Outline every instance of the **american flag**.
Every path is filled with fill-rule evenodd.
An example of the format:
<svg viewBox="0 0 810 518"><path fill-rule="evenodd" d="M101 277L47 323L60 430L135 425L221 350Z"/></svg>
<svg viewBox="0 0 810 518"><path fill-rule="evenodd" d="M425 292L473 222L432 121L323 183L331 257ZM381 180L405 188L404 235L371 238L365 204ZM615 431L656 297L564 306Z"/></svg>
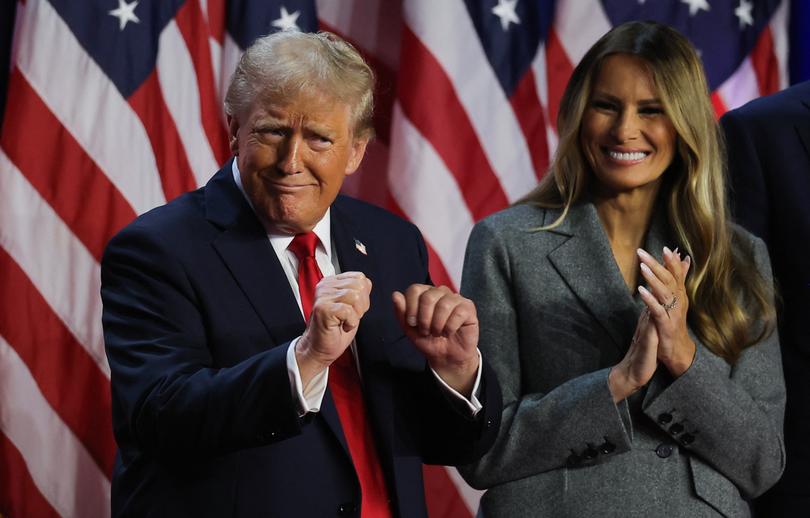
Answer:
<svg viewBox="0 0 810 518"><path fill-rule="evenodd" d="M787 0L557 0L403 0L283 1L247 0L25 0L1 9L0 16L16 12L0 146L0 513L4 516L54 516L101 517L110 515L110 478L115 450L111 427L109 373L102 342L99 261L106 241L135 216L205 182L228 156L221 96L242 49L261 34L280 29L331 30L355 44L379 74L376 138L360 172L347 181L344 191L387 207L418 224L429 244L433 281L458 287L467 237L474 222L525 195L544 173L556 143L555 122L558 102L572 69L593 42L615 24L632 19L655 19L672 25L688 35L702 54L718 114L787 85L790 10ZM431 517L470 518L480 495L466 486L453 469L431 467L424 470Z"/></svg>

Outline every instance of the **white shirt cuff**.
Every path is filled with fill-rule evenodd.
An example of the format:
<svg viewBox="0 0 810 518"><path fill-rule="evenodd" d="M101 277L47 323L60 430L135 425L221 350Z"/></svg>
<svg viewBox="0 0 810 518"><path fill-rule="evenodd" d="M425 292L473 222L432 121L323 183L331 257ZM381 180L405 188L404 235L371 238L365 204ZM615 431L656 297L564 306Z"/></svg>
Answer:
<svg viewBox="0 0 810 518"><path fill-rule="evenodd" d="M306 387L303 386L295 354L295 347L300 337L298 337L291 342L287 352L286 362L293 398L298 412L299 418L310 412L319 412L327 386L328 376L328 368L315 375Z"/></svg>
<svg viewBox="0 0 810 518"><path fill-rule="evenodd" d="M482 368L482 357L479 349L477 351L479 358L479 364L476 375L475 381L470 400L452 388L431 368L431 372L438 381L446 394L460 403L463 403L469 410L472 416L475 417L483 407L478 398L480 395L480 387Z"/></svg>

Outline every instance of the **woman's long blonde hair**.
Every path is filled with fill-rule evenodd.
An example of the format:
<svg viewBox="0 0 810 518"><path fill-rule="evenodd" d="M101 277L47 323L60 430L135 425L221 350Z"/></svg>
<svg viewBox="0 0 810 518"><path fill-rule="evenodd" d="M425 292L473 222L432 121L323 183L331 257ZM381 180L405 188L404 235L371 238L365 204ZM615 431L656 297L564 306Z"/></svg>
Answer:
<svg viewBox="0 0 810 518"><path fill-rule="evenodd" d="M746 243L740 243L734 249L725 192L725 151L716 121L700 59L687 39L672 28L653 22L629 22L615 28L602 37L587 53L575 69L563 95L557 120L559 144L549 172L536 189L520 201L546 208L562 209L561 216L547 228L553 228L562 222L571 206L587 194L594 176L580 144L581 123L588 104L593 84L606 57L620 53L640 57L646 64L665 111L677 131L676 156L666 173L659 200L667 203L667 218L680 247L692 257L692 268L685 284L690 303L689 323L702 342L716 354L733 363L744 348L760 340L772 331L775 320L772 289L757 269Z"/></svg>

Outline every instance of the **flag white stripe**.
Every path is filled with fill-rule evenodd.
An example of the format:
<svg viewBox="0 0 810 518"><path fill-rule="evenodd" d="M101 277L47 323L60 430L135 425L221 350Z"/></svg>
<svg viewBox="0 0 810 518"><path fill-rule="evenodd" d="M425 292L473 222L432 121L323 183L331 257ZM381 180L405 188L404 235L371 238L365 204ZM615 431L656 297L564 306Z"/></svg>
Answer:
<svg viewBox="0 0 810 518"><path fill-rule="evenodd" d="M545 45L541 43L537 53L531 65L531 71L534 75L535 82L537 86L539 101L543 110L544 123L550 163L557 146L557 138L550 116L548 93L548 76Z"/></svg>
<svg viewBox="0 0 810 518"><path fill-rule="evenodd" d="M487 157L509 201L514 201L526 194L537 182L527 142L512 108L485 54L466 8L461 0L450 0L443 2L440 9L431 0L416 0L405 4L405 19L413 31L436 58L454 85L456 95L469 117L479 142ZM440 112L442 107L433 107Z"/></svg>
<svg viewBox="0 0 810 518"><path fill-rule="evenodd" d="M40 391L30 371L22 360L4 338L0 335L0 427L24 458L30 476L44 497L62 517L110 517L110 482L94 461L86 449L50 406Z"/></svg>
<svg viewBox="0 0 810 518"><path fill-rule="evenodd" d="M554 27L569 60L574 67L582 59L587 51L598 39L612 28L611 24L600 2L589 2L578 0L559 0L555 6Z"/></svg>
<svg viewBox="0 0 810 518"><path fill-rule="evenodd" d="M481 498L485 491L475 489L469 486L454 467L446 466L445 469L446 469L451 480L458 489L460 495L466 506L470 511L471 515L475 515L478 509Z"/></svg>
<svg viewBox="0 0 810 518"><path fill-rule="evenodd" d="M223 64L222 60L223 48L214 37L209 37L210 54L212 62L212 68L214 76L215 86L215 93L219 108L223 106L224 95L222 81L218 78L222 78L222 68ZM223 109L219 109L218 112L223 124L227 125L226 117ZM233 71L229 70L227 75L229 78Z"/></svg>
<svg viewBox="0 0 810 518"><path fill-rule="evenodd" d="M17 66L50 110L105 173L136 212L140 213L166 202L151 145L142 123L122 95L99 67L85 52L69 28L52 6L47 1L28 1L23 8L25 12L16 32L20 35L17 52ZM54 59L54 49L59 49L59 57Z"/></svg>
<svg viewBox="0 0 810 518"><path fill-rule="evenodd" d="M455 180L431 144L419 132L404 115L400 106L396 103L393 110L393 117L388 178L391 194L412 222L418 226L441 259L451 279L456 287L460 286L461 274L466 243L473 226L473 219Z"/></svg>
<svg viewBox="0 0 810 518"><path fill-rule="evenodd" d="M227 72L219 77L221 94L224 103L225 97L230 80L237 66L243 52L239 47L230 34L226 32L222 49L221 56L222 70Z"/></svg>
<svg viewBox="0 0 810 518"><path fill-rule="evenodd" d="M104 350L101 316L102 311L100 295L100 266L86 247L76 237L62 220L9 159L5 153L0 149L0 190L3 194L3 201L0 205L0 220L9 224L0 226L0 244L23 270L49 305L91 357L106 377L110 378L110 370Z"/></svg>
<svg viewBox="0 0 810 518"><path fill-rule="evenodd" d="M790 9L788 0L782 0L778 7L774 13L769 24L774 44L774 52L779 65L779 88L783 89L789 86L789 15Z"/></svg>
<svg viewBox="0 0 810 518"><path fill-rule="evenodd" d="M717 88L716 92L720 97L728 110L739 107L760 95L758 85L756 74L750 58L746 57L734 73Z"/></svg>
<svg viewBox="0 0 810 518"><path fill-rule="evenodd" d="M176 22L172 20L160 34L156 68L161 92L184 148L186 156L198 185L204 185L210 177L219 167L202 124L198 80L191 55Z"/></svg>

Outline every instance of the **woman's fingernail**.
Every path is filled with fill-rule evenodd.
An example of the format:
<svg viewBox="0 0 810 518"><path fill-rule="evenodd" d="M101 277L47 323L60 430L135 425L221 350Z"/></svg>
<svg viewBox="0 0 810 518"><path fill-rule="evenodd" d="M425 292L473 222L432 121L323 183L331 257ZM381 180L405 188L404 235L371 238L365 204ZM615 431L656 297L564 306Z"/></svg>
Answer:
<svg viewBox="0 0 810 518"><path fill-rule="evenodd" d="M651 257L649 253L648 253L644 250L640 248L638 248L637 251L637 256L638 254L641 258L650 259Z"/></svg>
<svg viewBox="0 0 810 518"><path fill-rule="evenodd" d="M417 325L417 321L416 317L411 316L407 318L407 324L412 327L414 327Z"/></svg>
<svg viewBox="0 0 810 518"><path fill-rule="evenodd" d="M652 275L652 271L651 270L646 264L642 263L641 262L640 268L643 272L647 274Z"/></svg>
<svg viewBox="0 0 810 518"><path fill-rule="evenodd" d="M669 259L672 255L672 252L668 247L664 246L663 249L663 253L664 257Z"/></svg>
<svg viewBox="0 0 810 518"><path fill-rule="evenodd" d="M640 286L639 285L638 290L641 294L645 294L649 295L650 293L644 286Z"/></svg>

